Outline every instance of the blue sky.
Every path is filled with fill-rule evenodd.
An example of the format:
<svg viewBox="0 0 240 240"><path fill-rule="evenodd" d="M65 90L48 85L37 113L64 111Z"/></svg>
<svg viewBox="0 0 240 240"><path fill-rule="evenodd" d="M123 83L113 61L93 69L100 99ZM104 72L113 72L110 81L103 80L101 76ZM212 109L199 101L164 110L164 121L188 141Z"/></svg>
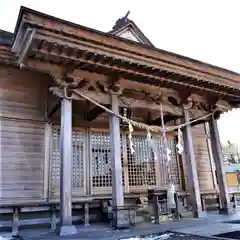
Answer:
<svg viewBox="0 0 240 240"><path fill-rule="evenodd" d="M149 39L159 48L174 52L235 71L240 72L240 62L238 58L240 54L240 36L239 32L240 14L240 0L234 0L154 0L143 1L137 0L123 0L119 1L107 0L70 0L66 1L52 0L43 0L39 1L27 0L8 0L1 4L0 13L0 29L9 31L13 31L15 26L20 6L21 5L56 16L60 18L103 31L107 31L111 29L115 21L129 10L131 11L129 18L135 21ZM227 114L219 120L220 134L223 141L229 140L235 142L240 142L240 109Z"/></svg>

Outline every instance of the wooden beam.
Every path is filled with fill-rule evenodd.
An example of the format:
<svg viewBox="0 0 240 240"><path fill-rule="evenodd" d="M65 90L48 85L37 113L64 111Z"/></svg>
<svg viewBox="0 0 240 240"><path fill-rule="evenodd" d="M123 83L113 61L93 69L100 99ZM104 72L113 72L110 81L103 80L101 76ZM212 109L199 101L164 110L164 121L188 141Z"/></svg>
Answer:
<svg viewBox="0 0 240 240"><path fill-rule="evenodd" d="M191 124L191 127L198 126L196 125L202 124L208 121L206 120L201 120L197 121Z"/></svg>
<svg viewBox="0 0 240 240"><path fill-rule="evenodd" d="M61 106L61 99L59 99L52 104L47 112L47 119L50 119L56 112Z"/></svg>
<svg viewBox="0 0 240 240"><path fill-rule="evenodd" d="M166 123L170 121L175 120L179 118L179 116L167 115L165 115L164 118L164 123ZM148 126L149 125L161 126L161 117L160 117L156 119L148 122Z"/></svg>
<svg viewBox="0 0 240 240"><path fill-rule="evenodd" d="M50 52L52 53L42 50L37 50L36 48L36 53L41 55L39 56L50 56L54 58L60 58L64 59L67 58L74 61L84 63L88 63L91 65L106 69L108 69L110 72L113 71L120 73L122 73L134 76L139 78L140 77L146 79L154 79L160 83L169 83L173 84L177 86L181 86L185 88L198 90L216 94L218 95L222 95L236 97L235 95L224 92L207 87L197 85L193 83L187 83L182 81L174 80L170 78L167 78L163 76L158 76L154 74L146 73L139 71L133 70L129 68L121 67L114 65L101 63L89 60L80 59L72 56L60 55L56 53ZM186 76L186 73L183 75Z"/></svg>
<svg viewBox="0 0 240 240"><path fill-rule="evenodd" d="M87 113L85 117L86 121L92 121L105 112L106 111L101 108L97 106L95 107L94 107ZM109 108L109 105L105 105L105 107Z"/></svg>
<svg viewBox="0 0 240 240"><path fill-rule="evenodd" d="M125 107L133 109L149 109L153 110L160 111L160 105L150 101L144 100L135 99L122 96L120 96L119 99L119 104L121 107ZM81 93L95 101L104 105L109 105L111 100L109 94L100 93L96 92L89 91L83 92L82 91L78 89L74 89L73 93L72 94L72 99L77 100L85 100L80 96L76 93ZM179 116L183 115L180 107L169 105L171 104L163 103L163 111L170 114ZM65 97L64 96L63 90L57 87L51 87L50 89L53 93L61 98Z"/></svg>

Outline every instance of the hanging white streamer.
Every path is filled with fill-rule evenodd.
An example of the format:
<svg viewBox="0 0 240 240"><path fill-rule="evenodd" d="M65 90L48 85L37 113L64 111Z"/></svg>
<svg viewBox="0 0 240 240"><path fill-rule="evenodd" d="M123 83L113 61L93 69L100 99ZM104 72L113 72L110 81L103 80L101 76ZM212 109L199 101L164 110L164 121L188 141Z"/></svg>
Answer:
<svg viewBox="0 0 240 240"><path fill-rule="evenodd" d="M150 132L148 130L147 135L147 140L151 148L153 149L153 145L152 136Z"/></svg>
<svg viewBox="0 0 240 240"><path fill-rule="evenodd" d="M178 128L178 142L176 146L178 154L181 155L183 151L182 141L182 137L181 130L182 129Z"/></svg>
<svg viewBox="0 0 240 240"><path fill-rule="evenodd" d="M176 208L176 206L174 196L176 190L175 189L174 183L173 185L172 183L168 186L167 193L167 206L169 209Z"/></svg>
<svg viewBox="0 0 240 240"><path fill-rule="evenodd" d="M133 144L132 138L132 134L133 130L134 130L132 125L131 124L130 122L129 125L129 136L128 134L130 148L131 154L135 153L135 150Z"/></svg>
<svg viewBox="0 0 240 240"><path fill-rule="evenodd" d="M151 134L148 130L147 135L147 140L150 141L151 139Z"/></svg>
<svg viewBox="0 0 240 240"><path fill-rule="evenodd" d="M171 151L170 147L169 149L168 147L166 153L167 151L166 155L167 153L167 160L168 162L171 161L171 155L170 157Z"/></svg>

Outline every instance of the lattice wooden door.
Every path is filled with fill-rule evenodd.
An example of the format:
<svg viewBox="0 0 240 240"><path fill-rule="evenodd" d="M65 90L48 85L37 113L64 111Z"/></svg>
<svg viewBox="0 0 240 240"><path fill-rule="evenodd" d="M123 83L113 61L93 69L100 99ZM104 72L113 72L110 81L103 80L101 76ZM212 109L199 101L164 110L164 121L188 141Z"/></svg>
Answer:
<svg viewBox="0 0 240 240"><path fill-rule="evenodd" d="M128 174L128 191L130 192L147 191L147 189L156 188L156 161L155 161L153 152L146 138L146 135L134 135L132 138L133 143L135 152L132 154L130 150L129 143L129 141L127 141L127 150L128 170L127 168Z"/></svg>
<svg viewBox="0 0 240 240"><path fill-rule="evenodd" d="M85 131L73 131L72 136L73 147L72 172L72 186L73 196L83 196L85 192L84 176L85 152ZM56 128L53 129L52 144L52 148L51 171L51 182L50 193L51 197L56 198L54 197L59 197L60 193L60 129Z"/></svg>
<svg viewBox="0 0 240 240"><path fill-rule="evenodd" d="M167 142L168 147L171 151L170 155L171 159L169 163L170 167L171 177L175 186L176 189L179 190L181 189L180 171L179 160L176 150L176 141L173 139L168 139ZM168 181L167 164L165 159L163 156L163 142L161 138L160 137L156 137L154 138L156 149L157 147L158 158L160 171L158 183L158 188L162 189L166 189L168 186Z"/></svg>
<svg viewBox="0 0 240 240"><path fill-rule="evenodd" d="M112 165L112 158L110 148L110 136L108 131L102 131L93 130L91 133L91 144L92 152L91 150L92 172L92 188L93 194L110 194L112 191L112 171L111 173ZM124 173L123 175L123 185L124 183Z"/></svg>
<svg viewBox="0 0 240 240"><path fill-rule="evenodd" d="M127 141L127 145L128 175L128 191L130 192L145 191L156 188L159 189L166 189L168 185L167 165L163 157L163 146L161 138L154 136L153 138L154 148L156 148L154 155L152 148L148 142L145 134L137 134L139 135L134 135L132 139L135 151L132 155L129 146L129 141ZM171 159L169 163L171 170L171 175L174 183L176 187L176 189L180 189L180 184L179 169L175 145L175 141L172 139L168 139L168 146L171 150Z"/></svg>

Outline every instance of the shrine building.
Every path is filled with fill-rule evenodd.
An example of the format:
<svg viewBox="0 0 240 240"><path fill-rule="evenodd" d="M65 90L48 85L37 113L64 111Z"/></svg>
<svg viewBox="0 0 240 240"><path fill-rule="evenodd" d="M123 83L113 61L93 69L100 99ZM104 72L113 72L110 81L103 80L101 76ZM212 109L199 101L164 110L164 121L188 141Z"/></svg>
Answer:
<svg viewBox="0 0 240 240"><path fill-rule="evenodd" d="M220 212L227 213L231 211L230 201L224 169L217 120L222 113L238 107L240 100L240 77L237 73L183 56L160 49L152 43L127 15L117 20L112 30L106 33L73 23L21 6L14 33L0 31L0 168L0 208L1 216L8 216L8 219L1 217L1 226L11 227L13 233L19 232L19 226L46 223L54 230L59 229L61 235L76 233L75 222L82 222L86 224L103 219L110 222L117 228L131 223L129 215L136 217L138 209L151 190L155 194L168 191L170 183L174 186L180 207L191 211L194 217L201 217L207 212L209 199L215 203Z"/></svg>

